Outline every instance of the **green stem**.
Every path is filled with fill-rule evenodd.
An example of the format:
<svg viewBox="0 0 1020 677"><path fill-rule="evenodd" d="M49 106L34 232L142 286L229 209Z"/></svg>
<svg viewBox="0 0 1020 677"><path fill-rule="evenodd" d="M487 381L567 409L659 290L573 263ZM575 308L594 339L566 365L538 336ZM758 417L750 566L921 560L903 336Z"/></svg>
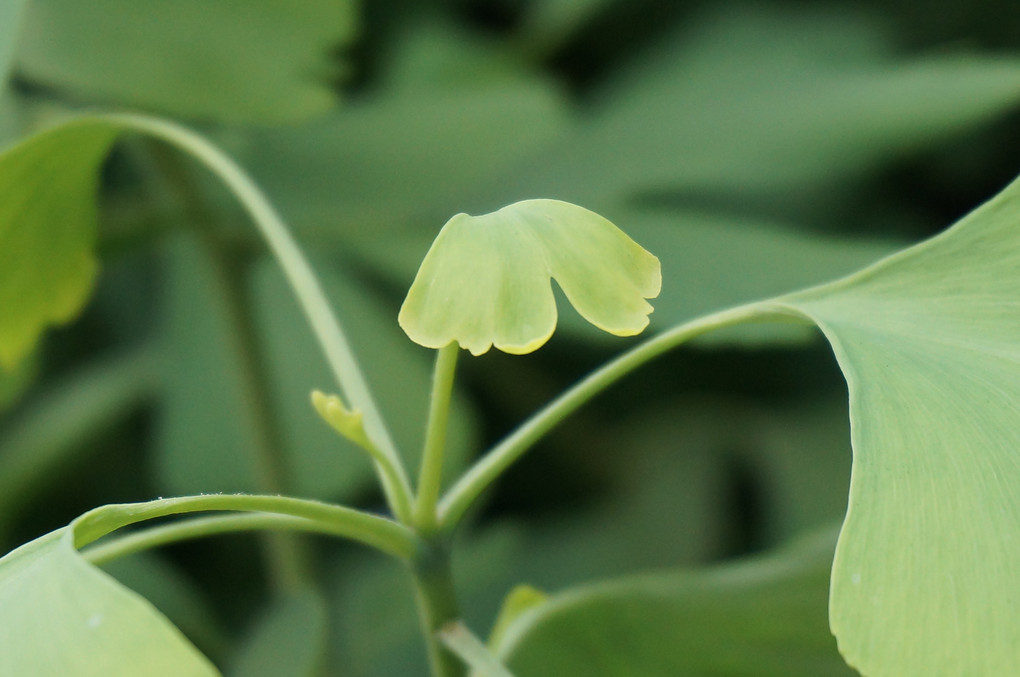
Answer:
<svg viewBox="0 0 1020 677"><path fill-rule="evenodd" d="M269 513L240 513L179 519L173 523L141 528L126 534L113 536L97 544L87 546L81 554L94 565L102 565L117 559L147 550L183 541L223 534L267 530L301 532L342 536L332 524L325 524L302 517Z"/></svg>
<svg viewBox="0 0 1020 677"><path fill-rule="evenodd" d="M431 541L419 552L419 556L412 564L412 571L420 622L426 644L431 677L465 677L466 669L462 661L442 643L439 634L444 626L458 619L460 615L452 578L448 543L439 541Z"/></svg>
<svg viewBox="0 0 1020 677"><path fill-rule="evenodd" d="M553 427L605 389L640 366L691 339L712 330L745 322L778 319L803 321L789 310L769 302L760 302L737 307L697 319L653 337L617 357L576 384L534 415L473 465L448 492L439 505L439 529L445 532L452 531L475 500L504 470L517 460Z"/></svg>
<svg viewBox="0 0 1020 677"><path fill-rule="evenodd" d="M421 549L420 539L408 528L392 520L353 509L311 500L288 497L238 494L216 494L164 499L141 503L107 505L86 512L72 523L75 548L81 548L121 528L142 521L174 515L198 512L219 511L266 513L304 520L312 524L301 524L301 530L313 530L351 539L407 561L414 559ZM192 537L198 535L195 529L208 528L213 534L222 531L222 523L206 522L185 530ZM295 524L283 521L278 524Z"/></svg>
<svg viewBox="0 0 1020 677"><path fill-rule="evenodd" d="M421 461L419 481L414 513L414 523L418 530L425 533L433 531L437 525L437 505L441 489L442 469L445 449L446 433L457 359L461 350L456 342L452 342L438 351L435 362L425 442Z"/></svg>
<svg viewBox="0 0 1020 677"><path fill-rule="evenodd" d="M513 677L512 673L508 671L481 641L461 621L454 621L444 626L440 633L439 638L443 643L460 657L462 661L474 670L473 674L484 675L488 677Z"/></svg>
<svg viewBox="0 0 1020 677"><path fill-rule="evenodd" d="M391 509L398 518L405 522L410 520L411 489L404 467L379 410L351 350L349 343L313 271L280 217L255 184L233 160L200 136L173 123L135 115L112 115L106 117L113 122L157 137L189 153L217 175L234 194L258 227L287 277L324 352L346 400L364 413L367 434L400 472L399 481L394 482L387 474L377 470Z"/></svg>

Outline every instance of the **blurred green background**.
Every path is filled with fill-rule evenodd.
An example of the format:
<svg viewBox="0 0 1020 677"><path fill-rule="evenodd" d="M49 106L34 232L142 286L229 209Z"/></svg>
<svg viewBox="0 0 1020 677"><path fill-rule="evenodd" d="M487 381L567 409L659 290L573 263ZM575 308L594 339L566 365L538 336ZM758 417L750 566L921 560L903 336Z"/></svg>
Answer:
<svg viewBox="0 0 1020 677"><path fill-rule="evenodd" d="M299 235L351 335L402 449L413 462L423 431L431 354L406 340L394 321L404 292L440 225L456 212L485 213L522 198L547 197L573 201L607 216L662 260L664 281L651 332L700 314L835 278L950 224L1014 178L1020 125L1020 4L1001 1L670 2L647 0L449 0L442 1L240 0L6 0L0 31L16 31L8 81L0 99L0 141L6 145L72 111L127 108L173 117L206 133L250 170ZM197 492L271 491L380 507L368 462L318 421L307 401L311 388L331 389L328 371L280 273L231 199L206 173L158 145L133 139L121 144L103 172L100 250L103 272L91 303L74 323L51 332L21 369L0 375L0 553L62 524L94 505ZM460 534L460 590L469 625L487 634L505 594L520 581L547 590L638 572L708 565L764 551L806 533L835 528L845 508L850 462L845 383L820 337L787 328L750 327L709 338L644 368L562 425L502 479ZM396 566L352 546L312 539L299 543L316 593L284 594L265 539L245 534L186 544L116 563L110 571L154 601L229 674L422 675L424 663L409 586ZM564 305L558 335L535 356L462 359L449 476L541 404L635 340L612 339L583 324ZM260 444L277 458L271 477L258 469ZM824 575L814 603L824 619Z"/></svg>

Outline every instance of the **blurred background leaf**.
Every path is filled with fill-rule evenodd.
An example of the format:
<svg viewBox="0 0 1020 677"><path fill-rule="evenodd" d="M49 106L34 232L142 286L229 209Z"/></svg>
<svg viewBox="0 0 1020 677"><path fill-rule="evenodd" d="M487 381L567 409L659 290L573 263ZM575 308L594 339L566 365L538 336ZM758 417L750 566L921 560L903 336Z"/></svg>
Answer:
<svg viewBox="0 0 1020 677"><path fill-rule="evenodd" d="M26 0L11 0L0 4L0 85L5 83L15 52L21 25L21 17Z"/></svg>
<svg viewBox="0 0 1020 677"><path fill-rule="evenodd" d="M334 52L349 43L356 33L357 21L353 2L346 0L292 3L275 0L259 0L255 3L232 0L154 0L140 5L129 0L102 0L85 4L63 0L34 0L28 4L20 39L17 62L20 73L39 85L58 90L78 101L136 107L193 119L235 122L279 123L322 114L335 104L333 86L343 72L342 62Z"/></svg>
<svg viewBox="0 0 1020 677"><path fill-rule="evenodd" d="M633 675L695 677L712 674L753 677L782 676L848 676L857 674L843 663L825 623L833 540L831 532L769 556L700 572L657 573L570 590L554 596L520 615L508 628L496 652L519 677L584 674L601 677Z"/></svg>

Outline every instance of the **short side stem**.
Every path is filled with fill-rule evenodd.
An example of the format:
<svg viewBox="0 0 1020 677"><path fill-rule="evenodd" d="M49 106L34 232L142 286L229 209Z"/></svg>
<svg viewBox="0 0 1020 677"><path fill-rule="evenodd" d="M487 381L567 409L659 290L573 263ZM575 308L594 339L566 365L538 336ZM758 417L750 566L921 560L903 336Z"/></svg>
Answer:
<svg viewBox="0 0 1020 677"><path fill-rule="evenodd" d="M453 583L448 541L430 541L420 552L420 556L412 563L411 570L414 583L420 622L426 645L431 677L465 677L467 673L466 667L460 659L442 644L438 634L444 625L459 618L459 610Z"/></svg>
<svg viewBox="0 0 1020 677"><path fill-rule="evenodd" d="M410 562L421 549L420 541L411 529L389 519L350 508L310 500L279 496L232 494L212 494L157 500L142 503L112 504L93 509L76 518L71 524L74 548L82 548L123 527L153 519L196 512L227 511L246 513L270 513L304 519L311 523L304 529L341 536L359 542ZM188 535L193 537L199 535L190 529Z"/></svg>
<svg viewBox="0 0 1020 677"><path fill-rule="evenodd" d="M425 443L421 461L418 490L414 510L414 521L417 528L425 533L434 530L437 524L437 505L441 488L442 470L445 451L446 433L456 365L460 349L456 342L452 342L438 351L435 362Z"/></svg>

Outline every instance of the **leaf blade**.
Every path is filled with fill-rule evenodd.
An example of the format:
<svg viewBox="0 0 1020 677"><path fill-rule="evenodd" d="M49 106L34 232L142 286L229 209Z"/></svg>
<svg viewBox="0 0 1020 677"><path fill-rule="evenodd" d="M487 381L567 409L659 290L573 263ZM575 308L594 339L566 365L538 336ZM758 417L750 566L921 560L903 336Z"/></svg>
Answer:
<svg viewBox="0 0 1020 677"><path fill-rule="evenodd" d="M0 652L5 658L0 664L0 676L11 677L19 675L100 677L112 674L143 674L159 676L214 677L220 673L149 603L85 561L73 547L74 526L46 535L19 548L0 559L0 601L5 612L0 619Z"/></svg>
<svg viewBox="0 0 1020 677"><path fill-rule="evenodd" d="M1020 397L1020 301L1020 244L1015 226L1020 209L1019 181L940 235L888 258L848 278L786 297L785 302L814 320L829 339L849 385L854 458L848 511L834 561L830 621L847 661L868 675L1008 675L1020 668L1020 624L1015 613L1020 597L1012 571L1020 553L1020 458L1016 453L1020 438L1016 422Z"/></svg>

